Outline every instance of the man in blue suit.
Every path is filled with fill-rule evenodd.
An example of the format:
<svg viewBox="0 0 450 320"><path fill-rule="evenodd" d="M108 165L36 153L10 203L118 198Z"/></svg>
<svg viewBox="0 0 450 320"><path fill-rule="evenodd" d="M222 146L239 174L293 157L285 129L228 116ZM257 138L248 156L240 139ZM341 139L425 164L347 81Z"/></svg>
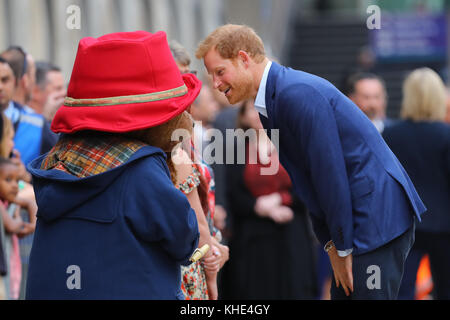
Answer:
<svg viewBox="0 0 450 320"><path fill-rule="evenodd" d="M262 123L269 133L278 130L280 160L289 173L297 194L308 207L317 237L328 253L333 270L336 287L332 286L331 293L332 299L396 299L403 271L404 262L414 241L414 216L420 221L420 215L426 210L406 172L371 122L358 107L327 81L314 75L284 67L268 59L265 55L263 42L250 27L238 25L224 25L212 32L197 48L196 57L203 60L206 68L213 79L214 87L224 93L231 105L246 99L254 99Z"/></svg>

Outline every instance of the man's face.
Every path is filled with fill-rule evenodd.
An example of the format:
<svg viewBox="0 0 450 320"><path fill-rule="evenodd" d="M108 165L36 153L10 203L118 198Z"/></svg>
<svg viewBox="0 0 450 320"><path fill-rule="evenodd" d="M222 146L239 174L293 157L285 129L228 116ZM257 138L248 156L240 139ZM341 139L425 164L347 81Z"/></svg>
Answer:
<svg viewBox="0 0 450 320"><path fill-rule="evenodd" d="M5 110L13 96L14 92L15 84L15 78L12 70L8 64L0 62L0 107L1 111Z"/></svg>
<svg viewBox="0 0 450 320"><path fill-rule="evenodd" d="M49 71L47 74L46 78L47 80L47 84L45 88L46 94L47 97L50 94L55 92L59 92L63 95L67 94L66 93L66 90L62 73L58 71Z"/></svg>
<svg viewBox="0 0 450 320"><path fill-rule="evenodd" d="M354 93L349 96L352 101L366 114L369 119L373 120L383 118L385 117L386 99L385 89L380 81L376 79L362 79L355 84L355 89Z"/></svg>
<svg viewBox="0 0 450 320"><path fill-rule="evenodd" d="M244 65L239 56L233 60L222 58L218 52L213 48L204 56L204 63L208 72L212 77L213 83L213 87L224 93L230 104L235 104L244 100L252 98L252 76L249 70Z"/></svg>

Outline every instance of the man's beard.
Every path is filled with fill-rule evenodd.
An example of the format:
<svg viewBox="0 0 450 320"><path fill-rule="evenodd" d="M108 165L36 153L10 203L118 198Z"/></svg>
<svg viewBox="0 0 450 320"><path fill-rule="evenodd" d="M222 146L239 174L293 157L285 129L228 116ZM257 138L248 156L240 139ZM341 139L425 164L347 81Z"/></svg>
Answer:
<svg viewBox="0 0 450 320"><path fill-rule="evenodd" d="M251 98L252 80L251 76L246 74L243 74L234 84L232 87L232 94L231 96L227 96L227 98L230 104L235 104Z"/></svg>

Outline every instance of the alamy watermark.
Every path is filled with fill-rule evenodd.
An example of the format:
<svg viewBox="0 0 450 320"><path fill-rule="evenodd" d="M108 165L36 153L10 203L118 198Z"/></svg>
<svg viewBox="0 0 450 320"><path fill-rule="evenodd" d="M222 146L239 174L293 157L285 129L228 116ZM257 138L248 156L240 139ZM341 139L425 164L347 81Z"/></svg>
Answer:
<svg viewBox="0 0 450 320"><path fill-rule="evenodd" d="M370 274L366 282L367 287L369 290L380 289L381 289L381 270L379 266L377 265L369 265L365 273Z"/></svg>
<svg viewBox="0 0 450 320"><path fill-rule="evenodd" d="M81 288L81 270L79 266L77 265L71 265L67 267L66 272L66 273L71 275L66 279L66 285L69 290L73 290L76 289L80 290Z"/></svg>
<svg viewBox="0 0 450 320"><path fill-rule="evenodd" d="M201 121L195 121L195 125L200 127L199 132L204 132L203 137L207 137L205 144L201 135L194 135L193 144L197 153L201 155L203 162L209 165L216 164L261 164L260 175L274 175L278 173L279 167L279 161L274 156L279 148L279 129L272 129L268 131L265 129L226 129L225 135L219 130L214 128L203 130ZM187 142L191 141L191 135L189 131L185 129L177 129L172 132L171 141ZM180 164L181 160L177 160L176 154L177 150L175 147L171 154L175 164ZM251 145L259 146L255 148L246 148L246 140ZM270 132L270 141L267 133Z"/></svg>
<svg viewBox="0 0 450 320"><path fill-rule="evenodd" d="M81 10L79 6L75 5L71 5L67 7L66 12L69 15L66 20L66 27L70 30L80 30L81 28Z"/></svg>
<svg viewBox="0 0 450 320"><path fill-rule="evenodd" d="M369 30L377 29L381 29L381 10L379 6L375 5L371 5L367 7L366 13L371 15L366 19L366 25Z"/></svg>

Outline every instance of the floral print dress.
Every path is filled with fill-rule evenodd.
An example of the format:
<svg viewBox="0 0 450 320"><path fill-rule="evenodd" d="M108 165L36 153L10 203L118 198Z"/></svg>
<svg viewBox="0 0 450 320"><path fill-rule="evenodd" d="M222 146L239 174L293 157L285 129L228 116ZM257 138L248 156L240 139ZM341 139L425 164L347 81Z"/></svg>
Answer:
<svg viewBox="0 0 450 320"><path fill-rule="evenodd" d="M202 265L201 260L195 262L188 266L181 266L181 274L182 278L181 285L181 289L184 295L186 300L209 300L205 273ZM197 165L193 164L192 167L192 174L187 177L184 181L177 186L178 189L187 195L200 185L200 176L201 174Z"/></svg>

